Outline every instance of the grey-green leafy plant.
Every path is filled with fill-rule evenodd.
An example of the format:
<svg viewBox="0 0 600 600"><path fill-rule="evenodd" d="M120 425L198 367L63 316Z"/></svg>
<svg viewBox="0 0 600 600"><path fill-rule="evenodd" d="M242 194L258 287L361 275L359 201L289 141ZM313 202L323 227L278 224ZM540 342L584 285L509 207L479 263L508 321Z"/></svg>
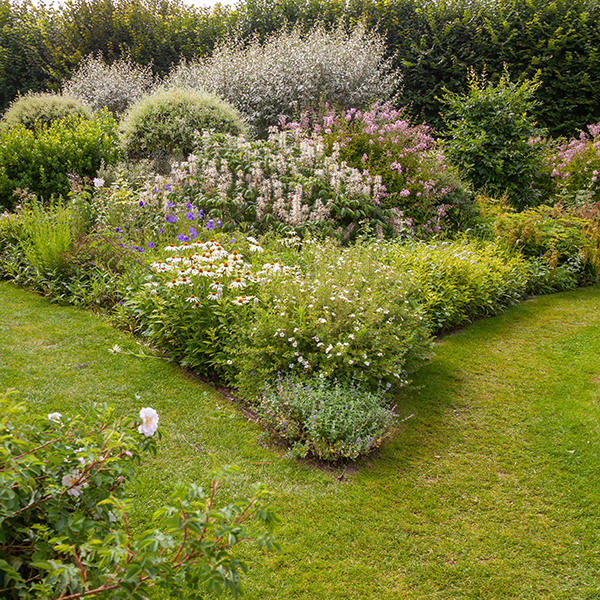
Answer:
<svg viewBox="0 0 600 600"><path fill-rule="evenodd" d="M514 207L520 209L539 203L538 179L544 168L543 146L539 138L545 132L536 125L531 113L536 104L533 95L541 83L525 79L519 84L511 82L507 71L503 75L496 86L471 71L468 81L468 94L464 95L448 92L443 97L446 107L445 118L448 128L447 156L455 163L477 190L499 198L505 195Z"/></svg>
<svg viewBox="0 0 600 600"><path fill-rule="evenodd" d="M159 417L152 408L142 408L139 415L118 423L107 405L93 405L84 416L69 417L56 412L43 416L34 414L5 394L0 399L0 591L5 599L44 600L60 597L71 600L108 594L115 599L143 599L151 587L161 587L178 594L230 591L236 597L242 590L240 575L246 568L231 552L232 547L245 540L252 540L265 549L276 548L269 531L276 518L268 503L265 488L259 484L253 487L251 496L220 507L217 501L218 482L231 468L215 469L209 476L210 485L182 484L176 486L167 503L153 514L152 527L140 532L133 532L128 523L129 506L124 496L124 483L131 478L145 451L158 452L155 438Z"/></svg>
<svg viewBox="0 0 600 600"><path fill-rule="evenodd" d="M275 383L266 387L259 400L258 412L264 424L279 436L291 444L290 456L302 456L310 454L322 460L333 460L345 458L354 459L379 447L388 435L396 419L393 409L389 407L382 392L378 393L316 377L304 381L289 377L279 377Z"/></svg>
<svg viewBox="0 0 600 600"><path fill-rule="evenodd" d="M342 26L328 32L323 26L314 27L308 34L302 34L299 28L274 34L263 43L257 38L244 45L238 41L229 41L217 47L211 56L203 60L181 63L168 77L165 84L169 87L187 87L211 91L228 100L245 115L254 133L265 137L269 127L278 124L280 117L292 118L303 110L316 105L322 100L344 108L363 108L375 100L385 101L389 98L400 77L398 73L391 70L389 61L385 59L385 44L382 38L361 23L348 34Z"/></svg>
<svg viewBox="0 0 600 600"><path fill-rule="evenodd" d="M35 125L48 124L69 117L76 117L91 118L92 114L89 108L85 106L81 101L72 95L65 95L46 93L31 93L16 99L9 107L5 113L1 123L3 127L11 127L22 125L33 131Z"/></svg>
<svg viewBox="0 0 600 600"><path fill-rule="evenodd" d="M195 131L212 130L216 132L238 135L246 131L245 125L237 110L228 103L211 93L185 89L170 89L161 91L146 97L130 107L120 123L120 134L127 155L133 158L144 158L153 157L160 153L166 156L179 155L188 156L194 149Z"/></svg>
<svg viewBox="0 0 600 600"><path fill-rule="evenodd" d="M78 99L96 112L105 107L116 117L120 116L130 105L138 101L144 96L150 93L154 86L154 77L150 66L142 67L124 58L119 59L109 65L103 60L102 56L90 54L80 64L77 70L68 81L63 82L63 92Z"/></svg>

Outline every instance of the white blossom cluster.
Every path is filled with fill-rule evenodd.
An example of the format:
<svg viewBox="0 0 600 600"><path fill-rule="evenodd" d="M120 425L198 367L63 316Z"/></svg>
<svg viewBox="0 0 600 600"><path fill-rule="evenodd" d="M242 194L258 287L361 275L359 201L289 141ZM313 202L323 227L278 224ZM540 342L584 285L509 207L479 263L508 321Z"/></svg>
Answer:
<svg viewBox="0 0 600 600"><path fill-rule="evenodd" d="M302 132L280 132L275 129L266 141L249 141L242 136L217 137L206 131L198 137L197 150L187 161L174 165L168 181L171 186L188 185L193 187L195 196L201 204L207 199L216 199L226 208L229 204L233 207L244 205L246 192L252 192L256 200L252 202L256 220L260 223L269 215L291 227L298 227L308 223L322 223L330 220L333 203L340 197L367 201L378 204L383 192L381 176L372 177L340 161L339 148L336 144L331 155L326 154L322 138L315 136L310 138L302 137ZM239 166L243 164L247 169L236 168L232 156Z"/></svg>
<svg viewBox="0 0 600 600"><path fill-rule="evenodd" d="M229 41L216 48L210 57L193 62L182 62L170 75L164 84L168 87L189 87L212 92L229 101L245 115L254 132L263 135L284 116L290 118L300 113L302 109L317 106L322 100L343 108L362 108L375 100L388 99L398 83L399 75L391 71L390 61L385 59L385 42L375 33L367 30L365 24L360 24L347 34L342 26L330 31L319 25L305 35L297 28L289 32L284 31L270 36L263 44L257 38L245 45L240 41Z"/></svg>
<svg viewBox="0 0 600 600"><path fill-rule="evenodd" d="M206 299L213 301L219 301L233 294L232 303L238 305L259 302L255 295L242 294L250 285L263 283L278 274L288 274L292 272L289 267L273 261L264 264L261 270L253 272L251 264L245 262L243 256L235 250L227 251L216 239L205 242L193 242L180 245L170 244L164 249L169 255L163 260L156 260L151 265L151 269L158 274L166 274L165 284L167 288L190 287L190 293L186 300L194 307L204 304ZM263 252L262 248L253 237L248 238L250 252ZM152 292L160 285L159 281L153 279L144 285Z"/></svg>

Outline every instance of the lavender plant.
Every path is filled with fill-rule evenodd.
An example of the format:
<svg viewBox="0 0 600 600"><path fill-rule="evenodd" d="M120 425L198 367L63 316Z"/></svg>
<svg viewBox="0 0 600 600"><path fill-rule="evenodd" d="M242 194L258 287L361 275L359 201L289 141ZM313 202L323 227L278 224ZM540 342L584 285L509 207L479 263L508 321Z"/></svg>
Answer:
<svg viewBox="0 0 600 600"><path fill-rule="evenodd" d="M266 137L269 127L277 124L281 116L291 118L322 100L345 108L364 107L377 99L387 100L397 85L400 75L392 70L390 61L385 59L385 44L382 38L359 23L349 34L340 26L328 32L323 26L317 26L304 36L297 27L290 32L283 31L268 37L262 45L257 38L246 44L232 40L216 48L209 58L193 62L182 62L168 77L165 84L169 87L188 87L212 92L228 100L245 115L254 133Z"/></svg>
<svg viewBox="0 0 600 600"><path fill-rule="evenodd" d="M309 454L321 460L354 459L379 447L390 434L397 417L387 403L383 393L375 393L359 388L314 377L304 381L280 376L275 383L267 387L260 397L257 409L263 424L291 446L288 452L288 457L303 457Z"/></svg>
<svg viewBox="0 0 600 600"><path fill-rule="evenodd" d="M150 66L141 67L122 57L110 65L106 64L101 56L91 54L82 60L77 70L68 81L63 82L62 86L63 94L67 94L76 98L96 112L105 107L117 118L132 104L138 101L144 96L150 93L154 86L154 79Z"/></svg>

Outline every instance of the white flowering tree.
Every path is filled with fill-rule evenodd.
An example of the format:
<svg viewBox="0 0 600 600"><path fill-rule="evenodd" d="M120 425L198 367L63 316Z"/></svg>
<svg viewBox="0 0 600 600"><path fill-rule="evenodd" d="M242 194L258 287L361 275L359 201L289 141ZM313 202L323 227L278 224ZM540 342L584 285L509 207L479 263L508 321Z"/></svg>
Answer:
<svg viewBox="0 0 600 600"><path fill-rule="evenodd" d="M86 415L69 418L55 412L45 416L34 416L6 394L0 398L0 597L7 599L68 600L84 597L143 598L151 586L162 586L172 592L209 590L219 594L226 590L237 596L241 591L240 573L245 567L228 552L238 542L251 538L266 549L276 548L268 532L276 518L266 502L266 491L262 485L255 486L250 497L218 508L215 495L219 480L231 467L214 471L207 493L196 484L177 486L166 505L154 514L152 528L137 534L130 530L127 518L128 506L123 494L123 483L132 477L134 464L140 462L143 451L155 452L159 416L151 407L142 408L137 416L117 425L107 405L91 407Z"/></svg>

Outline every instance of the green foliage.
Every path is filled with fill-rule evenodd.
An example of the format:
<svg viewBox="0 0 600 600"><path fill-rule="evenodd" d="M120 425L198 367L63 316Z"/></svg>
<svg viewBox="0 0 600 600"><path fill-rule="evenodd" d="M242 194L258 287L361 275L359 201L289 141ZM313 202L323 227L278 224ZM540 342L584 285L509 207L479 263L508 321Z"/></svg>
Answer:
<svg viewBox="0 0 600 600"><path fill-rule="evenodd" d="M4 114L1 124L6 127L22 125L34 131L36 123L47 125L53 122L69 117L91 118L91 111L76 98L64 95L43 93L35 94L31 93L14 101Z"/></svg>
<svg viewBox="0 0 600 600"><path fill-rule="evenodd" d="M71 117L45 125L36 125L33 131L28 129L23 125L0 130L0 206L11 209L15 203L14 190L27 188L30 192L45 200L54 195L66 196L69 190L69 174L75 174L81 177L94 177L101 164L115 162L120 154L115 121L110 114L102 112L91 119L79 117Z"/></svg>
<svg viewBox="0 0 600 600"><path fill-rule="evenodd" d="M333 235L346 242L365 230L388 235L392 233L393 212L383 208L379 200L381 189L380 182L344 164L336 153L326 155L323 141L317 138L307 138L301 131L272 133L267 140L246 141L244 138L205 133L197 140L197 148L190 160L179 165L172 172L170 201L181 203L190 199L205 210L207 216L222 222L225 230L248 229L261 233L272 229L276 231L319 232Z"/></svg>
<svg viewBox="0 0 600 600"><path fill-rule="evenodd" d="M386 403L383 395L319 378L311 378L305 381L279 377L276 383L267 387L260 397L257 410L263 423L291 446L289 457L311 455L321 460L354 459L378 447L389 435L396 416Z"/></svg>
<svg viewBox="0 0 600 600"><path fill-rule="evenodd" d="M528 113L534 105L532 95L540 84L525 80L519 85L512 83L506 71L496 86L471 72L469 79L469 95L461 95L447 92L444 98L447 109L445 115L449 130L449 139L446 146L448 156L464 173L475 189L497 197L507 196L512 205L521 209L536 203L539 196L539 190L536 185L543 163L542 146L540 141L532 139L543 133Z"/></svg>
<svg viewBox="0 0 600 600"><path fill-rule="evenodd" d="M401 385L406 383L405 375L422 357L428 348L428 327L416 300L416 289L408 277L397 270L381 264L376 246L362 245L342 249L329 242L318 243L306 240L298 258L298 272L294 274L274 273L274 277L263 284L258 292L259 301L250 324L237 330L238 350L233 362L238 371L238 387L250 399L261 389L262 382L274 378L278 372L304 379L318 376L350 385L358 385L376 391L387 383Z"/></svg>
<svg viewBox="0 0 600 600"><path fill-rule="evenodd" d="M131 106L123 117L120 126L120 133L126 153L131 157L141 158L153 156L157 153L188 156L194 149L195 131L210 130L220 133L228 133L236 136L245 132L245 124L235 109L226 102L211 94L187 89L171 89L148 96Z"/></svg>
<svg viewBox="0 0 600 600"><path fill-rule="evenodd" d="M493 222L493 233L505 247L519 252L532 262L529 291L534 293L564 290L597 281L600 270L600 229L597 222L579 217L558 204L555 208L542 206L519 213L501 212Z"/></svg>
<svg viewBox="0 0 600 600"><path fill-rule="evenodd" d="M229 469L214 470L208 493L200 485L177 485L167 504L154 512L152 529L133 534L128 525L129 504L124 498L124 483L133 477L133 464L140 463L143 451L157 452L155 437L159 417L152 408L142 408L139 415L118 423L107 406L92 405L84 416L67 417L55 412L45 417L35 415L5 395L0 400L0 583L5 599L44 600L64 595L74 599L110 592L112 598L142 598L153 585L163 586L173 592L210 590L218 594L227 589L235 596L242 590L240 575L246 567L229 552L237 543L249 539L268 549L276 548L268 532L276 518L266 502L266 491L262 485L254 486L252 496L221 507L217 507L215 495L218 481Z"/></svg>
<svg viewBox="0 0 600 600"><path fill-rule="evenodd" d="M385 261L410 277L418 292L418 299L433 330L437 332L451 329L459 325L469 322L478 317L492 315L521 299L525 294L527 283L527 262L511 254L498 243L485 243L464 239L452 242L422 243L390 243L386 245Z"/></svg>

